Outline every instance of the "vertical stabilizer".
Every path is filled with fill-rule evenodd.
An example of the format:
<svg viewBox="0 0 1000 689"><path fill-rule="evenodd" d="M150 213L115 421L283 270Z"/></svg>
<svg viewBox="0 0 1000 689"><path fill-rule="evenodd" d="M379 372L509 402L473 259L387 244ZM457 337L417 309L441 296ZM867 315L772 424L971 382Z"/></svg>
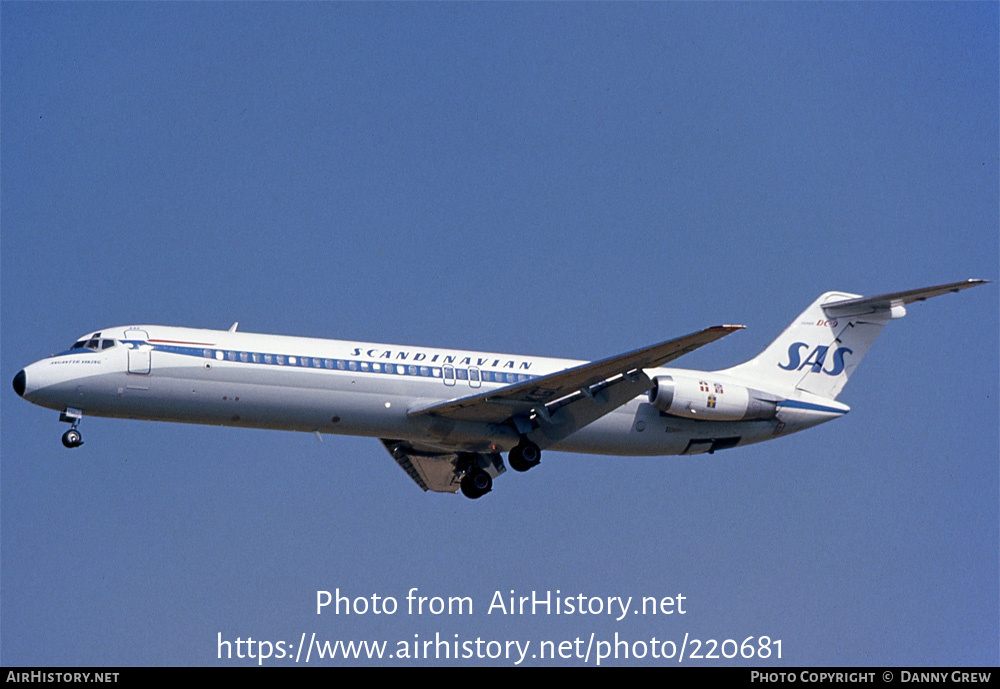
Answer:
<svg viewBox="0 0 1000 689"><path fill-rule="evenodd" d="M890 309L877 310L863 317L845 318L831 318L823 309L824 305L855 299L860 295L839 292L827 292L818 298L789 325L782 334L754 359L728 370L727 373L752 378L771 388L788 390L797 389L834 400L890 318Z"/></svg>
<svg viewBox="0 0 1000 689"><path fill-rule="evenodd" d="M961 290L987 282L983 280L968 280L960 282L870 297L838 292L828 292L822 295L788 326L785 331L758 356L747 362L727 370L730 374L751 378L768 387L788 391L798 390L835 400L887 322L906 315L906 304Z"/></svg>

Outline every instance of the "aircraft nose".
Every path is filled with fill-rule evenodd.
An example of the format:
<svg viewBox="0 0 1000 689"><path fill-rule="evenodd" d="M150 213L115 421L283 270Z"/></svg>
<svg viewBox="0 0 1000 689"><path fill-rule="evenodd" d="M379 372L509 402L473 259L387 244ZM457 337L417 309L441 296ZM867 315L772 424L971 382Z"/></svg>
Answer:
<svg viewBox="0 0 1000 689"><path fill-rule="evenodd" d="M24 395L26 384L26 375L24 370L20 370L15 376L13 380L13 387L16 393L20 396Z"/></svg>

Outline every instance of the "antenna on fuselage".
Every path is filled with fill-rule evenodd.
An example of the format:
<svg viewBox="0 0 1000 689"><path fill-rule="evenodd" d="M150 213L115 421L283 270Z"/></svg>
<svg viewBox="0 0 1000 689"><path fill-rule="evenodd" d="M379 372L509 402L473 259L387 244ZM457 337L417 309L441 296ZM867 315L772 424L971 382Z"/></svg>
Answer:
<svg viewBox="0 0 1000 689"><path fill-rule="evenodd" d="M238 325L238 321L233 323L231 327L229 328L229 332L236 332L237 330Z"/></svg>

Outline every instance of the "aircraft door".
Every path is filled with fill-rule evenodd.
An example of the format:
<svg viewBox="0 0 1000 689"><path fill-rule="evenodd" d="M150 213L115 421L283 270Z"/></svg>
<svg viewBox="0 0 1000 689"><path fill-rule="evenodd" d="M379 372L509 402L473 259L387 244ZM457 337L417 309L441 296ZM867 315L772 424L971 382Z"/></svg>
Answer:
<svg viewBox="0 0 1000 689"><path fill-rule="evenodd" d="M126 345L128 348L128 373L132 374L147 375L151 373L151 347L147 344L148 338L146 331L140 330L127 330L125 333ZM138 339L142 343L136 342Z"/></svg>

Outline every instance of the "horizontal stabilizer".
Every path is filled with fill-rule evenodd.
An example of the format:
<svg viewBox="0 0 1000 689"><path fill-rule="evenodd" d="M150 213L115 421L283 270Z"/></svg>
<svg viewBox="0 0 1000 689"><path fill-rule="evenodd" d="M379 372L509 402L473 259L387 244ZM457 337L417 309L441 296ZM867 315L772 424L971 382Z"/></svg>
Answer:
<svg viewBox="0 0 1000 689"><path fill-rule="evenodd" d="M831 302L822 305L823 310L829 317L838 318L870 314L881 310L888 311L894 308L933 297L955 292L989 282L981 279L971 279L937 286L887 294L869 297L862 297Z"/></svg>

